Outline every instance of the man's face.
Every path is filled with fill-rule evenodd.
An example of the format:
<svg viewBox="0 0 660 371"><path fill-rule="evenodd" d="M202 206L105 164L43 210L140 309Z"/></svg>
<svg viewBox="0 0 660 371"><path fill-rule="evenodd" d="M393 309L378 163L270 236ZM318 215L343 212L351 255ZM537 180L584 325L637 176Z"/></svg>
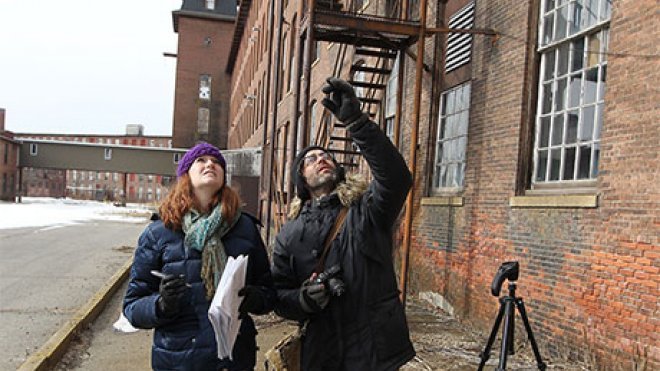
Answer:
<svg viewBox="0 0 660 371"><path fill-rule="evenodd" d="M331 156L323 150L316 149L308 152L303 159L301 172L309 188L312 190L331 185L333 187L337 180L337 173L335 164Z"/></svg>

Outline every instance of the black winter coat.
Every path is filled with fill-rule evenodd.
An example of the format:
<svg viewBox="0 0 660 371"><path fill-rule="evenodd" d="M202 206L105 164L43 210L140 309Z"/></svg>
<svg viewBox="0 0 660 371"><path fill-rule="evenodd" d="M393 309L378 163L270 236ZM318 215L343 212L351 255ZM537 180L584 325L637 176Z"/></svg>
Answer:
<svg viewBox="0 0 660 371"><path fill-rule="evenodd" d="M273 256L273 278L279 299L274 310L282 316L302 323L308 321L303 342L302 370L395 370L414 357L415 353L410 340L403 306L398 297L399 293L392 258L392 237L393 227L412 183L411 175L401 155L379 128L370 121L350 127L352 137L371 168L373 180L365 191L356 189L350 176L345 184L340 184L336 192L318 201L308 201L302 205L298 217L286 223L276 238ZM342 270L341 276L346 286L346 292L338 297L333 296L328 306L318 314L310 315L303 311L299 303L299 289L303 281L309 278L322 252L323 242L331 228L342 205L342 198L349 209L343 228L333 242L325 264L326 269L338 264Z"/></svg>
<svg viewBox="0 0 660 371"><path fill-rule="evenodd" d="M217 346L212 326L208 318L210 301L206 299L206 291L200 275L201 265L201 252L184 246L184 232L167 229L159 219L149 225L139 238L128 286L123 305L123 313L134 327L146 329L154 328L151 366L155 370L217 370L225 368L232 370L249 370L254 368L256 358L256 329L250 315L243 319L238 337L233 349L233 362L228 359L222 360L217 359ZM246 284L262 287L266 301L265 311L271 311L275 298L267 255L256 225L258 221L247 214L242 214L238 221L222 240L228 257L249 255ZM160 279L150 274L150 270L158 270L167 274L184 274L192 287L185 293L180 313L172 318L165 318L159 315L156 309L159 292Z"/></svg>

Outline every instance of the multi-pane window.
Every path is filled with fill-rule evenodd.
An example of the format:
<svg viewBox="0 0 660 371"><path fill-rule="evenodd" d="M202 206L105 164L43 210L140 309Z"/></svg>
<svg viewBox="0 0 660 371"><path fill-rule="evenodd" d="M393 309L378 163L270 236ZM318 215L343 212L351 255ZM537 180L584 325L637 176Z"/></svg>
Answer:
<svg viewBox="0 0 660 371"><path fill-rule="evenodd" d="M315 143L317 127L317 102L315 101L314 100L310 106L309 137L309 141L310 145Z"/></svg>
<svg viewBox="0 0 660 371"><path fill-rule="evenodd" d="M442 93L441 98L436 147L436 154L433 181L433 188L439 190L451 190L463 187L464 174L466 161L466 151L469 116L471 84L468 82Z"/></svg>
<svg viewBox="0 0 660 371"><path fill-rule="evenodd" d="M302 118L302 115L298 116L296 127L297 125L296 132L297 132L296 145L295 152L304 148L305 146L305 142L306 136L304 130Z"/></svg>
<svg viewBox="0 0 660 371"><path fill-rule="evenodd" d="M211 98L211 76L206 74L202 74L201 76L200 74L199 87L199 98L203 100L210 100Z"/></svg>
<svg viewBox="0 0 660 371"><path fill-rule="evenodd" d="M213 9L215 8L215 0L207 0L205 1L206 5L206 9L214 10Z"/></svg>
<svg viewBox="0 0 660 371"><path fill-rule="evenodd" d="M393 141L394 127L393 129L397 105L398 76L399 59L397 58L394 63L389 77L387 83L386 89L385 110L385 121L386 125L385 130L386 135Z"/></svg>
<svg viewBox="0 0 660 371"><path fill-rule="evenodd" d="M294 87L296 76L294 68L295 58L296 57L295 53L295 49L296 33L291 31L290 43L289 54L289 76L287 88L287 92L292 90L291 89L293 85ZM295 15L291 23L294 28L297 21Z"/></svg>
<svg viewBox="0 0 660 371"><path fill-rule="evenodd" d="M210 114L210 109L203 107L198 108L197 133L202 134L208 134L209 130Z"/></svg>
<svg viewBox="0 0 660 371"><path fill-rule="evenodd" d="M542 13L539 37L541 60L539 82L539 96L536 120L533 185L568 182L593 179L597 177L600 148L600 136L604 107L604 97L607 75L608 24L611 12L611 0L544 0L541 5Z"/></svg>

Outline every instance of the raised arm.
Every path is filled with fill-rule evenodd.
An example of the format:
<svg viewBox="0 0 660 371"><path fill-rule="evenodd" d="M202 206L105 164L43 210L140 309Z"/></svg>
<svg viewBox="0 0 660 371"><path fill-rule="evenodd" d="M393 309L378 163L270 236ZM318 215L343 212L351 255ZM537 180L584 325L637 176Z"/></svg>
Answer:
<svg viewBox="0 0 660 371"><path fill-rule="evenodd" d="M386 136L373 121L369 120L368 115L360 110L360 104L352 86L343 80L331 77L327 79L327 83L323 88L323 92L329 95L321 103L334 114L338 120L346 124L350 135L369 165L374 179L370 185L368 209L375 223L391 227L398 216L412 183L412 176L402 156Z"/></svg>

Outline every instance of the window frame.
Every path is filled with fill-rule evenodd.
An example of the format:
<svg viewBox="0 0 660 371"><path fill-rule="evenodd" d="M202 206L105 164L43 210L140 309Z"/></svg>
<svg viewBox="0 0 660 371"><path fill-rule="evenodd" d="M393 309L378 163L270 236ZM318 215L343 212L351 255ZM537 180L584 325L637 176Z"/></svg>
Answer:
<svg viewBox="0 0 660 371"><path fill-rule="evenodd" d="M199 74L199 87L198 96L200 100L206 101L210 101L212 96L212 76L209 74Z"/></svg>
<svg viewBox="0 0 660 371"><path fill-rule="evenodd" d="M435 149L433 161L433 166L430 190L431 196L454 194L461 192L465 186L465 172L467 161L468 134L470 122L471 96L472 90L471 81L469 80L454 86L442 92L439 97L439 111L438 111L435 136ZM450 169L454 169L454 178L458 175L455 167L448 167L451 165L458 166L462 166L460 177L460 184L441 186L442 180L441 178L443 165ZM445 143L457 143L458 143L457 151L452 155L460 157L444 161L443 154L441 147ZM457 92L460 92L462 106L457 110L453 102L449 108L445 107L446 98L449 94L453 94L451 99L456 100ZM456 125L454 134L449 137L446 136L446 124L451 116ZM460 131L460 120L465 117L464 132ZM461 148L461 139L463 139L463 144Z"/></svg>
<svg viewBox="0 0 660 371"><path fill-rule="evenodd" d="M552 193L568 191L572 193L590 192L596 185L600 155L600 138L606 101L604 96L607 83L607 53L609 41L609 28L611 17L611 0L542 0L539 5L538 32L538 47L535 51L538 59L537 99L533 119L532 160L527 193ZM581 6L587 3L597 7L595 22L583 24L583 19ZM586 176L583 170L585 165L582 161L588 150L589 162ZM599 40L597 53L592 51L592 40ZM592 125L584 125L586 116ZM556 28L555 24L561 24L563 29ZM588 81L595 81L595 85L591 84L587 85ZM581 51L580 60L575 59ZM558 23L559 17L566 18ZM579 24L575 23L576 18L580 20ZM589 137L585 136L590 129Z"/></svg>

